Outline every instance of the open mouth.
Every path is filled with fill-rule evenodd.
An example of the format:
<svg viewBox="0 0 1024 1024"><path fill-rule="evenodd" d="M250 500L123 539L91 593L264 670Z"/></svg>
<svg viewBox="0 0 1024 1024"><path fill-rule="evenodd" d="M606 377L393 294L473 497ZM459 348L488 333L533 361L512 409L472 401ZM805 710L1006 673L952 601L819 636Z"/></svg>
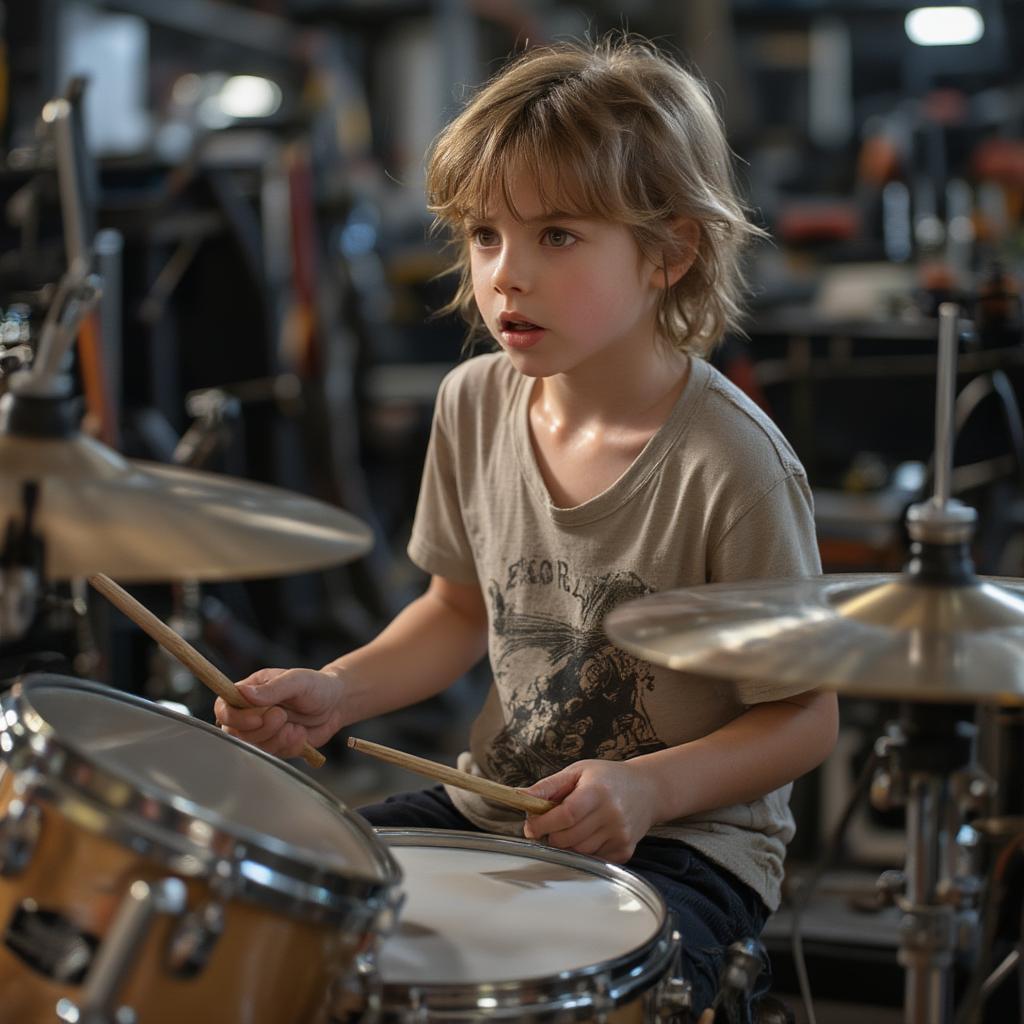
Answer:
<svg viewBox="0 0 1024 1024"><path fill-rule="evenodd" d="M500 320L501 331L511 333L525 333L540 330L539 326L529 321L505 317L501 317Z"/></svg>

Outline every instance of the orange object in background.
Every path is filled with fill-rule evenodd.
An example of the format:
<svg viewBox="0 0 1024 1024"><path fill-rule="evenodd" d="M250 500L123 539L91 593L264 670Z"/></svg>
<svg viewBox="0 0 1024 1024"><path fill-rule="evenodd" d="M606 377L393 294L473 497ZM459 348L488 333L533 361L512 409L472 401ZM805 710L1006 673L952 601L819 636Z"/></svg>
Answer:
<svg viewBox="0 0 1024 1024"><path fill-rule="evenodd" d="M989 138L978 144L973 153L972 166L975 175L979 178L994 181L1011 186L1024 186L1024 141L1010 138Z"/></svg>
<svg viewBox="0 0 1024 1024"><path fill-rule="evenodd" d="M898 148L891 138L880 134L870 136L864 140L857 158L857 180L881 187L893 180L900 180L903 176L903 160Z"/></svg>
<svg viewBox="0 0 1024 1024"><path fill-rule="evenodd" d="M776 226L776 233L782 241L791 244L831 241L843 241L859 236L861 229L861 215L851 202L839 200L825 201L794 202L781 209Z"/></svg>
<svg viewBox="0 0 1024 1024"><path fill-rule="evenodd" d="M85 316L80 326L78 337L78 358L86 405L86 412L82 427L84 432L102 441L114 449L118 448L118 426L104 368L99 312L93 310Z"/></svg>

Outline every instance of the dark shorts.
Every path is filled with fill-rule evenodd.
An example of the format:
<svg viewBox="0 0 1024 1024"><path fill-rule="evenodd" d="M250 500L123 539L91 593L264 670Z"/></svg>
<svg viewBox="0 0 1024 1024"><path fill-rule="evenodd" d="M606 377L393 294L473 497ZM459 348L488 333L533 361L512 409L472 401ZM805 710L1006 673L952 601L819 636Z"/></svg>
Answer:
<svg viewBox="0 0 1024 1024"><path fill-rule="evenodd" d="M711 1004L716 994L727 947L736 940L759 937L769 913L758 893L693 849L674 840L646 837L638 843L632 859L624 867L647 880L660 892L681 935L682 975L694 988L694 1006L700 1009ZM395 795L382 802L357 809L374 826L445 829L483 832L458 811L441 786L425 790ZM771 982L767 957L753 995L766 993Z"/></svg>

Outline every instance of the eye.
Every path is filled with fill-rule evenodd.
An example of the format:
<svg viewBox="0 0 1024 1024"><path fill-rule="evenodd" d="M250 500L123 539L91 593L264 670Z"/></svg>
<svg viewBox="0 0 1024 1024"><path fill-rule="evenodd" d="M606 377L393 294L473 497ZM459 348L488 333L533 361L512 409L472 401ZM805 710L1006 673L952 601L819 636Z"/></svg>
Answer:
<svg viewBox="0 0 1024 1024"><path fill-rule="evenodd" d="M499 241L497 233L488 227L479 226L471 229L469 233L472 243L479 247L485 248L497 245Z"/></svg>
<svg viewBox="0 0 1024 1024"><path fill-rule="evenodd" d="M577 237L565 229L554 227L546 229L544 238L547 245L558 248L568 247L576 243Z"/></svg>

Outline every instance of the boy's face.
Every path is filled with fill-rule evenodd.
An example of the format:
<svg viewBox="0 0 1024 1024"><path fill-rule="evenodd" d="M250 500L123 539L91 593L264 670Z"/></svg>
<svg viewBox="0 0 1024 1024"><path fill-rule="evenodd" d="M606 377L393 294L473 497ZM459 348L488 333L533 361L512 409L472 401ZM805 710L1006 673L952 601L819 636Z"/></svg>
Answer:
<svg viewBox="0 0 1024 1024"><path fill-rule="evenodd" d="M498 198L481 221L466 222L474 297L486 327L524 375L539 377L614 364L615 360L654 343L657 307L661 292L662 272L643 257L631 231L622 224L544 210L534 181L520 176L511 196L520 219Z"/></svg>

